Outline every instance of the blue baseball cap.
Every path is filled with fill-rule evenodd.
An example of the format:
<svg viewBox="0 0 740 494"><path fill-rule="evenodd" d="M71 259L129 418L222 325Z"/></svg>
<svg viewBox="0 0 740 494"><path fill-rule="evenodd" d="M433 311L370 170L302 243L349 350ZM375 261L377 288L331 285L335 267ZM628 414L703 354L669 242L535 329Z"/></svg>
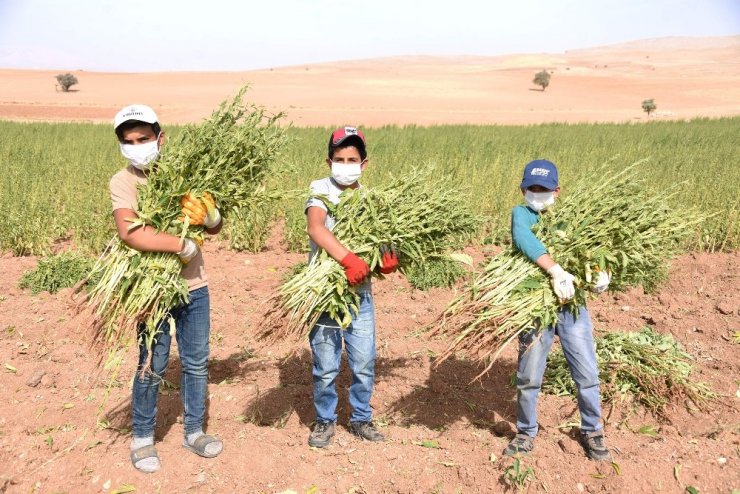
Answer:
<svg viewBox="0 0 740 494"><path fill-rule="evenodd" d="M533 160L525 166L521 185L521 189L527 189L532 186L537 185L541 186L549 190L555 190L558 186L558 172L555 164L547 160Z"/></svg>

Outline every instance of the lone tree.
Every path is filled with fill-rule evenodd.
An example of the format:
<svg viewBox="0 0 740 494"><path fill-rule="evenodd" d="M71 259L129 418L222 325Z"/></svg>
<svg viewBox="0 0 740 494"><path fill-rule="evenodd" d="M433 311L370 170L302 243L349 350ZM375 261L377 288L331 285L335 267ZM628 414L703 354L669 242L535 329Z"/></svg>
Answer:
<svg viewBox="0 0 740 494"><path fill-rule="evenodd" d="M648 118L650 116L651 112L655 111L657 107L654 101L654 99L650 98L652 99L647 99L642 102L642 109L648 114Z"/></svg>
<svg viewBox="0 0 740 494"><path fill-rule="evenodd" d="M545 70L543 70L537 73L536 73L534 78L533 83L542 87L543 92L549 85L551 75Z"/></svg>
<svg viewBox="0 0 740 494"><path fill-rule="evenodd" d="M74 75L70 73L60 74L56 75L56 78L59 88L60 86L63 92L68 92L70 87L73 85L78 84L78 80Z"/></svg>

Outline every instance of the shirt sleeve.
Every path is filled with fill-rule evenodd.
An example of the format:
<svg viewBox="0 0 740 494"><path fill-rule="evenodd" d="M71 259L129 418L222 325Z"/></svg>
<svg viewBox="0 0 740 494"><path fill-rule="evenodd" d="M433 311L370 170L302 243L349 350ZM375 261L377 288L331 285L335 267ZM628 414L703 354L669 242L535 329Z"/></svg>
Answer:
<svg viewBox="0 0 740 494"><path fill-rule="evenodd" d="M319 194L323 194L328 195L329 191L325 185L322 180L318 180L311 183L310 188L310 196L307 201L304 210L304 214L307 214L308 209L311 207L318 207L328 212L328 209L322 200L314 196Z"/></svg>
<svg viewBox="0 0 740 494"><path fill-rule="evenodd" d="M130 209L135 211L138 209L137 198L137 189L134 182L126 180L122 173L118 173L112 177L109 186L113 212L114 210L121 209Z"/></svg>
<svg viewBox="0 0 740 494"><path fill-rule="evenodd" d="M547 250L540 240L536 237L532 231L532 226L537 223L539 218L535 213L531 213L527 208L521 206L517 206L512 209L511 229L512 241L515 247L525 255L529 259L534 263L541 256L547 253Z"/></svg>

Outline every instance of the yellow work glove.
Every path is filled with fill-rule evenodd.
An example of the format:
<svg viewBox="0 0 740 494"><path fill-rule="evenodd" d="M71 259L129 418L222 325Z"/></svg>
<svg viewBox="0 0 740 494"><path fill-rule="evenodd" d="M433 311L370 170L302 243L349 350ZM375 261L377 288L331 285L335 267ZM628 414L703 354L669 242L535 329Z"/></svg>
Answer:
<svg viewBox="0 0 740 494"><path fill-rule="evenodd" d="M211 194L206 191L203 195L201 199L189 192L182 197L181 202L183 216L181 220L188 218L191 225L202 225L208 228L215 228L221 221L221 216L219 210L215 207L215 202Z"/></svg>

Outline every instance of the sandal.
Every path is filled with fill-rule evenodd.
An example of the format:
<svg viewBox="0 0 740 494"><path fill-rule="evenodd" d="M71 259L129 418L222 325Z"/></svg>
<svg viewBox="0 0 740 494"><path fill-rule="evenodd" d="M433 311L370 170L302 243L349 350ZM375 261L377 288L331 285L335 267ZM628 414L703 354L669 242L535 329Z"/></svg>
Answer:
<svg viewBox="0 0 740 494"><path fill-rule="evenodd" d="M210 454L206 452L206 446L213 443L221 441L211 435L203 434L195 440L192 445L187 442L187 438L183 443L183 447L202 457L208 458L212 458L218 456L221 452Z"/></svg>
<svg viewBox="0 0 740 494"><path fill-rule="evenodd" d="M156 449L154 445L148 445L131 451L130 455L131 461L134 467L138 470L144 473L152 473L158 470L160 466L159 463L159 458ZM157 468L153 470L144 469L137 465L140 461L149 458L157 458Z"/></svg>

